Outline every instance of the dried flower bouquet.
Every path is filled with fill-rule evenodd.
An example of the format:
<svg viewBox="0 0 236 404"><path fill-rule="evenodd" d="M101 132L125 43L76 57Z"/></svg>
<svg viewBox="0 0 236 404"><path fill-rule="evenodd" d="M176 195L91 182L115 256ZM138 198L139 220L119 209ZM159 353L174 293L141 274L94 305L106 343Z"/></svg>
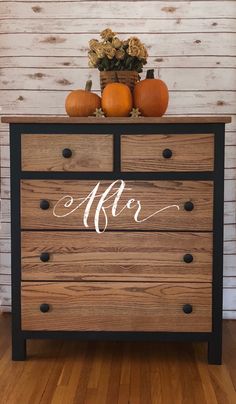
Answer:
<svg viewBox="0 0 236 404"><path fill-rule="evenodd" d="M135 71L139 73L142 72L143 65L147 63L148 54L145 45L136 37L131 37L126 40L120 40L110 28L107 28L100 33L102 40L92 39L89 42L89 50L88 54L89 58L89 66L92 67L98 68L99 71Z"/></svg>

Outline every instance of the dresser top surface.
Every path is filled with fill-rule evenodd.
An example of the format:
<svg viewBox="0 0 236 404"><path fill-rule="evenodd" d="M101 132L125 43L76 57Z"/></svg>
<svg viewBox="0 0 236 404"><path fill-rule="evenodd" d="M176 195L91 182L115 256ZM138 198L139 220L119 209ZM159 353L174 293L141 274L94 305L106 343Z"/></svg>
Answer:
<svg viewBox="0 0 236 404"><path fill-rule="evenodd" d="M159 118L153 117L147 118L149 117L130 118L132 117L112 118L97 118L93 117L77 118L72 118L65 116L51 116L33 115L29 116L25 115L11 116L2 116L1 120L3 124L4 123L44 123L57 124L61 123L66 124L135 124L139 123L150 124L162 124L189 123L231 123L231 116L193 116L163 117Z"/></svg>

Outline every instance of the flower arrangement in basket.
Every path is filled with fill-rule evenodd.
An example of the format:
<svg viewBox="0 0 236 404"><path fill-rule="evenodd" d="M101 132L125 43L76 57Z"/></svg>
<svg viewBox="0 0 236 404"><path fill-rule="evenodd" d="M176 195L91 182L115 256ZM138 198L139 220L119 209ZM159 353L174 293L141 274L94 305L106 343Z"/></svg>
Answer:
<svg viewBox="0 0 236 404"><path fill-rule="evenodd" d="M89 40L89 49L88 54L90 67L96 68L100 71L101 97L97 94L91 91L92 81L88 80L84 90L80 89L70 92L66 98L65 107L67 114L71 117L87 117L93 115L97 117L129 117L137 118L141 115L144 116L159 117L163 115L167 109L169 97L167 86L163 81L154 77L154 69L147 70L146 78L140 81L139 73L143 71L143 67L147 62L148 53L145 45L136 37L131 37L125 40L119 39L115 33L108 27L100 33L101 40L93 39Z"/></svg>
<svg viewBox="0 0 236 404"><path fill-rule="evenodd" d="M118 81L129 86L132 91L136 82L139 80L139 75L142 71L144 66L147 62L148 53L144 44L136 37L131 37L125 40L119 39L115 33L109 28L107 28L100 33L101 41L94 39L89 40L89 49L88 54L90 67L98 68L100 72L100 82L102 92L107 83Z"/></svg>

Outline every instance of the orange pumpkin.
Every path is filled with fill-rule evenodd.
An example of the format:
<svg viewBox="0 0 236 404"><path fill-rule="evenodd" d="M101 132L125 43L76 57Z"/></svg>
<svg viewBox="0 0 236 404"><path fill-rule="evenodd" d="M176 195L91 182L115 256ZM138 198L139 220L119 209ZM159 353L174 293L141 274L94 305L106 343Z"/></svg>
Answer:
<svg viewBox="0 0 236 404"><path fill-rule="evenodd" d="M115 82L107 84L103 91L102 96L102 108L106 116L111 117L124 117L129 116L130 112L131 112L133 103L132 99L132 95L130 89L126 84L120 83Z"/></svg>
<svg viewBox="0 0 236 404"><path fill-rule="evenodd" d="M148 70L147 72L146 79L145 79L135 84L133 96L134 98L134 107L139 109L143 116L152 117L159 117L163 115L166 111L168 104L169 98L168 89L165 83L159 79L154 79L154 70Z"/></svg>
<svg viewBox="0 0 236 404"><path fill-rule="evenodd" d="M65 107L67 114L71 117L86 117L91 115L95 112L96 108L101 108L101 98L97 95L91 92L92 82L90 79L86 84L85 90L75 90L68 94L65 103Z"/></svg>

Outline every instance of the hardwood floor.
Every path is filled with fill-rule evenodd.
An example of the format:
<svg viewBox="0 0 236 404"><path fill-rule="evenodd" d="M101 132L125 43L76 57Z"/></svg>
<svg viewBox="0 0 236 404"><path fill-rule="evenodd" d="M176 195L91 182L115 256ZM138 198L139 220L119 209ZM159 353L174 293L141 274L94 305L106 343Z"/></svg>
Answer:
<svg viewBox="0 0 236 404"><path fill-rule="evenodd" d="M8 313L0 315L0 404L148 404L236 404L236 321L224 321L223 352L223 366L208 365L206 359L206 343L151 343L91 342L40 340L27 341L28 353L28 360L24 362L11 362L11 317Z"/></svg>

